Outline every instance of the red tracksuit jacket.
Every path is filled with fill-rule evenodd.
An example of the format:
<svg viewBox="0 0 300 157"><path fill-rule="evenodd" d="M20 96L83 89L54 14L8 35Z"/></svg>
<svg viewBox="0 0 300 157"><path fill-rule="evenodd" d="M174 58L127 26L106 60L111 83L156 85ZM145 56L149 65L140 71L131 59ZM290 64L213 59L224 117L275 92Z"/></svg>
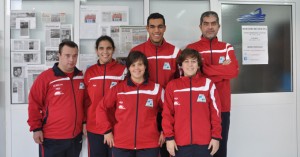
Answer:
<svg viewBox="0 0 300 157"><path fill-rule="evenodd" d="M166 139L167 140L175 139L177 145L182 146L193 144L203 145L207 145L212 138L219 140L221 139L221 114L220 110L221 106L219 96L214 84L210 79L206 78L197 75L193 77L183 77L173 80L167 85L166 89L165 98L162 117L163 115L162 125Z"/></svg>
<svg viewBox="0 0 300 157"><path fill-rule="evenodd" d="M127 71L126 67L118 63L114 60L112 62L105 64L99 64L99 62L88 68L86 72L85 73L84 80L88 93L91 103L92 104L88 105L87 112L87 126L86 126L88 131L97 134L103 134L103 133L108 130L102 130L99 128L97 128L96 121L96 108L100 101L108 90L124 79L126 75ZM111 122L114 122L114 109L112 109L111 114L109 114Z"/></svg>
<svg viewBox="0 0 300 157"><path fill-rule="evenodd" d="M118 148L129 149L136 149L155 148L159 147L158 142L160 134L157 128L157 123L156 119L158 110L162 108L162 98L163 94L161 86L151 81L146 81L138 86L133 83L130 78L112 87L108 92L103 98L98 106L97 113L97 124L99 125L108 132L113 128L114 140L114 146ZM107 111L111 108L116 108L115 116L116 122L114 127L110 122L107 116Z"/></svg>
<svg viewBox="0 0 300 157"><path fill-rule="evenodd" d="M179 77L179 73L177 63L176 65L176 60L177 56L181 53L180 49L172 45L164 40L161 46L157 46L151 43L150 39L148 39L148 41L137 46L132 49L131 51L140 51L144 53L148 59L149 67L150 80L161 85L165 88L168 82L173 79Z"/></svg>
<svg viewBox="0 0 300 157"><path fill-rule="evenodd" d="M203 73L214 82L218 91L221 100L222 108L222 112L230 112L231 106L231 96L230 79L237 77L239 69L237 60L235 56L233 47L229 44L224 42L220 42L217 38L210 40L206 38L202 37L200 41L193 43L187 46L187 48L195 49L200 53L203 63ZM231 63L228 65L222 65L223 61L230 59Z"/></svg>
<svg viewBox="0 0 300 157"><path fill-rule="evenodd" d="M62 72L58 67L56 63L53 67L41 73L37 78L33 84L30 91L29 96L28 117L29 115L28 123L30 127L30 131L35 131L42 130L45 138L58 139L68 139L76 137L80 133L82 132L82 125L85 120L84 111L84 105L88 99L85 88L83 78L82 72L75 68L74 75L71 79Z"/></svg>

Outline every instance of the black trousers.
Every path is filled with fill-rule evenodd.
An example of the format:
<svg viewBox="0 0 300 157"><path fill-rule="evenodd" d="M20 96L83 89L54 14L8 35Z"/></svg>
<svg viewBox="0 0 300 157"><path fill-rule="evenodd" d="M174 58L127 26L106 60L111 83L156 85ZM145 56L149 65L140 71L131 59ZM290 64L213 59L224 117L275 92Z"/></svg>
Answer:
<svg viewBox="0 0 300 157"><path fill-rule="evenodd" d="M153 148L141 149L133 150L129 149L125 149L113 147L112 149L113 155L113 157L158 157L159 155L159 148Z"/></svg>
<svg viewBox="0 0 300 157"><path fill-rule="evenodd" d="M209 148L208 150L208 145L197 145L193 144L195 145L179 146L178 147L178 151L175 152L175 157L211 157L210 152Z"/></svg>
<svg viewBox="0 0 300 157"><path fill-rule="evenodd" d="M76 138L68 139L52 139L44 138L44 140L43 144L39 145L39 157L79 157L82 147L82 134L80 134L75 137Z"/></svg>
<svg viewBox="0 0 300 157"><path fill-rule="evenodd" d="M230 112L223 112L221 113L222 123L222 140L220 141L220 145L219 149L214 156L215 157L227 157L227 146L228 138L230 123Z"/></svg>
<svg viewBox="0 0 300 157"><path fill-rule="evenodd" d="M89 157L112 157L112 151L110 147L106 144L104 144L104 135L91 133L92 132L87 132L88 140L88 147Z"/></svg>

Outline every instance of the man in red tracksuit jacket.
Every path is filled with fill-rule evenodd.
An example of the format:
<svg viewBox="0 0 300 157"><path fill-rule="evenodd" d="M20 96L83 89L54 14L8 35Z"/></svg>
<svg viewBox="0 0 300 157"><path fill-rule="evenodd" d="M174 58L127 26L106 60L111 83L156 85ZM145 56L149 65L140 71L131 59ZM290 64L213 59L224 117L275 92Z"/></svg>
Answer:
<svg viewBox="0 0 300 157"><path fill-rule="evenodd" d="M149 62L149 66L150 80L160 84L164 89L168 82L173 79L179 77L179 72L178 67L176 63L176 58L180 53L180 49L171 44L164 40L164 33L166 30L165 20L164 16L158 13L153 13L149 15L147 21L147 25L146 27L149 34L149 40L135 47L130 51L139 51L145 54ZM161 147L161 157L169 157L165 144ZM158 115L159 130L161 130L161 112Z"/></svg>
<svg viewBox="0 0 300 157"><path fill-rule="evenodd" d="M234 49L230 44L223 42L218 41L217 34L220 27L218 13L211 11L207 11L201 15L200 22L199 26L202 32L201 40L197 42L188 45L187 48L195 49L200 53L203 63L203 73L214 82L219 93L221 101L222 121L222 138L219 151L213 157L227 157L227 144L229 128L230 120L231 96L230 79L237 77L238 73L238 63L234 53Z"/></svg>
<svg viewBox="0 0 300 157"><path fill-rule="evenodd" d="M28 118L28 123L33 134L34 141L39 144L39 152L40 157L79 157L82 146L82 134L83 124L85 120L84 109L84 104L89 101L85 89L82 72L75 67L78 55L78 48L77 44L71 41L64 41L59 46L59 62L54 64L53 68L46 70L39 75L32 86L29 95Z"/></svg>

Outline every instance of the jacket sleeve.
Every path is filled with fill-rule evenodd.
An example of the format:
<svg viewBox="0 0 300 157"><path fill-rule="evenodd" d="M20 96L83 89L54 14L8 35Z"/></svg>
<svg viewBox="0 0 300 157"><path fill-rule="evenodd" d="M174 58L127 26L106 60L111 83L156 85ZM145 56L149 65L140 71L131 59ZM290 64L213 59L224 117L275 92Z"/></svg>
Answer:
<svg viewBox="0 0 300 157"><path fill-rule="evenodd" d="M164 135L166 138L166 140L170 140L174 139L174 122L175 124L174 117L174 105L173 107L174 101L173 97L172 83L169 83L166 88L165 93L163 109L162 116L163 117L162 122L162 126L164 134Z"/></svg>
<svg viewBox="0 0 300 157"><path fill-rule="evenodd" d="M223 65L221 64L219 65L203 64L203 70L204 74L210 78L214 82L218 82L224 79L231 79L237 77L239 71L238 64L237 60L235 56L233 47L229 44L227 44L227 53L226 60L231 60L231 63L228 65Z"/></svg>
<svg viewBox="0 0 300 157"><path fill-rule="evenodd" d="M87 114L88 108L91 104L91 100L89 96L88 90L89 82L89 77L88 72L87 70L84 76L85 94L84 92L84 123L86 123L87 118Z"/></svg>
<svg viewBox="0 0 300 157"><path fill-rule="evenodd" d="M35 131L42 130L43 120L43 119L46 114L46 108L45 101L48 88L48 83L42 78L41 74L39 75L35 81L32 86L28 97L28 118L27 122L30 127L30 131Z"/></svg>
<svg viewBox="0 0 300 157"><path fill-rule="evenodd" d="M91 102L90 97L89 97L87 88L85 88L84 95L84 116L83 123L86 123L87 119L87 114L88 106L90 106Z"/></svg>
<svg viewBox="0 0 300 157"><path fill-rule="evenodd" d="M100 130L104 130L106 131L102 134L110 132L111 129L112 131L113 125L110 120L109 115L111 113L110 111L115 108L115 106L117 99L117 89L118 85L110 89L100 101L96 109L96 123Z"/></svg>
<svg viewBox="0 0 300 157"><path fill-rule="evenodd" d="M211 83L210 88L210 102L209 106L211 114L210 113L211 119L212 133L211 135L213 139L221 140L222 139L221 134L222 129L221 124L221 104L219 96L215 86L213 83Z"/></svg>
<svg viewBox="0 0 300 157"><path fill-rule="evenodd" d="M160 84L160 89L158 95L158 100L159 98L158 102L159 110L157 111L162 112L163 108L164 98L165 91L164 90L161 86Z"/></svg>

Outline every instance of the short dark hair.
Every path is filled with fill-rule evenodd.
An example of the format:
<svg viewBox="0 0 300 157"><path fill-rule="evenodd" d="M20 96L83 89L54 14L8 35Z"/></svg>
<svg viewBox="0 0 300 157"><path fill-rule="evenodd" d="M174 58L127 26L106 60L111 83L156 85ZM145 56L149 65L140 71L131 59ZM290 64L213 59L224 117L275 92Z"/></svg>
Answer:
<svg viewBox="0 0 300 157"><path fill-rule="evenodd" d="M64 41L59 44L59 54L61 54L62 49L65 45L69 47L76 48L78 49L78 45L74 42L69 40L66 40Z"/></svg>
<svg viewBox="0 0 300 157"><path fill-rule="evenodd" d="M159 13L153 13L149 15L147 21L147 26L149 26L149 23L150 19L162 19L163 21L164 26L165 24L165 19L163 15Z"/></svg>
<svg viewBox="0 0 300 157"><path fill-rule="evenodd" d="M182 66L182 64L184 61L185 60L189 57L192 58L196 58L198 63L199 68L200 66L200 71L203 72L202 69L202 63L201 56L198 51L197 51L193 49L185 48L187 49L184 49L178 57L177 60L177 64L180 66Z"/></svg>
<svg viewBox="0 0 300 157"><path fill-rule="evenodd" d="M139 60L143 60L142 61L146 68L145 71L144 75L144 79L148 79L149 77L149 72L148 68L149 69L147 57L141 52L139 51L131 51L126 59L126 66L128 70L127 76L130 78L131 76L131 72L130 74L129 68L132 64Z"/></svg>
<svg viewBox="0 0 300 157"><path fill-rule="evenodd" d="M200 25L202 25L204 17L207 17L212 16L216 17L216 20L219 25L219 17L217 13L213 11L207 11L203 13L202 14L200 18Z"/></svg>
<svg viewBox="0 0 300 157"><path fill-rule="evenodd" d="M97 50L100 42L102 41L106 41L110 42L113 48L114 51L115 49L115 45L113 40L110 36L104 35L100 36L96 41L95 46L96 51Z"/></svg>

